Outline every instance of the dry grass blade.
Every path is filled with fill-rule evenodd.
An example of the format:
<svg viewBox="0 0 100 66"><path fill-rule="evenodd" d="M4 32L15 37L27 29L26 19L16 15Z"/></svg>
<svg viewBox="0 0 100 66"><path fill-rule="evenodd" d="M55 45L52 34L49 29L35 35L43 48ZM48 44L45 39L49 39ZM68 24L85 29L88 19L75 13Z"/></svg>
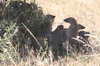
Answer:
<svg viewBox="0 0 100 66"><path fill-rule="evenodd" d="M100 42L100 39L96 36L88 34L85 34L85 36L89 36L94 38Z"/></svg>
<svg viewBox="0 0 100 66"><path fill-rule="evenodd" d="M100 43L100 39L96 36L88 34L85 35L88 36L89 36L95 39ZM95 45L94 47L99 47L100 45L99 43L99 45Z"/></svg>

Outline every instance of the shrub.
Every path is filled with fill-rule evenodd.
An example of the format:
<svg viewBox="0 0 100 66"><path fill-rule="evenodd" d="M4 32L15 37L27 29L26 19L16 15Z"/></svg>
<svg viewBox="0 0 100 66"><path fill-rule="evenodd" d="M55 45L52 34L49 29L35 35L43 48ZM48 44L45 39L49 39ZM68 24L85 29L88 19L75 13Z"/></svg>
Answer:
<svg viewBox="0 0 100 66"><path fill-rule="evenodd" d="M13 45L15 45L19 44L19 47L17 48L21 49L23 45L24 49L25 47L25 42L32 42L27 40L29 39L27 38L31 38L30 37L26 29L22 24L22 23L27 26L30 31L36 36L42 35L41 34L41 24L45 23L44 24L46 23L43 21L44 17L43 13L42 8L37 6L38 5L34 3L36 2L30 3L31 4L21 1L11 1L8 5L3 8L7 9L4 11L6 11L5 15L3 15L2 14L3 12L2 10L0 13L1 16L2 15L1 17L0 15L0 37L1 37L0 46L1 47L0 50L4 52L4 48L8 50L9 50L9 51L12 55L14 54L16 57L16 53L13 53L14 52L13 49L14 51ZM26 52L25 49L24 51ZM3 7L2 5L1 7Z"/></svg>
<svg viewBox="0 0 100 66"><path fill-rule="evenodd" d="M19 25L19 30L25 32L25 29L22 25L23 22L31 31L35 36L42 34L41 33L40 25L42 24L44 15L43 16L43 12L41 8L42 7L38 7L37 4L33 3L35 2L28 4L30 3L26 3L22 1L11 1L8 6L9 6L8 9L8 19L10 20L14 20L17 24L18 27Z"/></svg>

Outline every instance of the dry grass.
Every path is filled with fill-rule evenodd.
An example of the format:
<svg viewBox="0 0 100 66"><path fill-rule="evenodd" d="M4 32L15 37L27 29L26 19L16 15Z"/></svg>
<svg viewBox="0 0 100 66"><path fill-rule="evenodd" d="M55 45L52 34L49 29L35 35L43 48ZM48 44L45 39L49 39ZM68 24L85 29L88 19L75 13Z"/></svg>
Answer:
<svg viewBox="0 0 100 66"><path fill-rule="evenodd" d="M75 57L71 58L73 57L69 57L65 58L67 57L57 60L59 61L52 61L52 57L53 59L52 54L50 57L46 58L43 60L42 59L40 56L35 57L35 55L33 55L30 51L29 55L30 53L29 58L28 56L26 60L24 59L25 60L21 59L17 60L19 61L14 61L14 57L13 59L12 56L11 57L9 53L8 56L8 60L6 60L2 61L2 64L0 66L100 66L100 54L86 55L77 54L77 56L75 53Z"/></svg>
<svg viewBox="0 0 100 66"><path fill-rule="evenodd" d="M100 0L36 0L36 3L43 8L45 14L49 13L52 14L56 15L56 17L55 22L53 26L53 30L59 25L61 24L65 26L65 28L68 27L68 24L65 24L63 21L63 19L72 16L70 17L75 17L77 19L78 23L82 24L82 25L86 26L86 27L85 31L89 31L91 34L89 40L90 38L90 43L94 46L100 46L100 28L99 30L100 24L99 25L100 17ZM40 56L34 57L36 56L32 54L33 52L28 53L31 55L26 59L26 61L21 59L17 60L19 61L17 62L12 59L14 59L9 52L8 55L6 50L4 54L6 53L7 54L5 58L8 58L8 60L2 62L0 66L100 66L100 53L95 53L95 51L93 55L84 55L78 54L74 54L73 53L74 57L67 57L66 59L66 57L62 59L59 59L58 61L54 61L53 63L52 58L53 58L52 53L50 55L47 59L46 57L43 61L42 58ZM33 0L28 0L26 1L30 2Z"/></svg>
<svg viewBox="0 0 100 66"><path fill-rule="evenodd" d="M83 30L88 31L91 33L91 34L89 39L91 44L95 47L98 46L100 46L100 28L99 30L100 25L99 20L100 22L100 1L98 0L88 0L90 1L86 0L36 0L36 3L43 8L45 14L46 12L46 14L49 13L55 15L56 15L56 17L55 22L53 26L53 30L59 25L61 24L65 26L65 28L68 27L68 24L65 24L63 21L63 19L69 17L73 17L77 19L78 23L82 24L82 25L86 26L86 29ZM63 63L62 61L63 65L60 65L60 61L59 63L60 59L58 62L57 60L57 66L64 66L68 65L66 66L99 66L100 64L100 55L99 55L100 53L98 54L93 53L95 54L87 56L79 55L81 56L77 56L76 55L77 59L76 61L75 58L68 58L68 62L64 61L66 62L63 61ZM30 0L31 3L32 0Z"/></svg>

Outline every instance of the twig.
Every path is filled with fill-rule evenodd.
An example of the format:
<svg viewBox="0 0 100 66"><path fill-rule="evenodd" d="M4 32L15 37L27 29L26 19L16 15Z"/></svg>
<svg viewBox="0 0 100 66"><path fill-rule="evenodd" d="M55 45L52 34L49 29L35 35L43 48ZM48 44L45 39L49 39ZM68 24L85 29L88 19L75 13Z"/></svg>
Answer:
<svg viewBox="0 0 100 66"><path fill-rule="evenodd" d="M30 34L35 40L37 43L42 49L43 51L43 48L36 38L33 34L28 28L25 24L22 23L22 24Z"/></svg>

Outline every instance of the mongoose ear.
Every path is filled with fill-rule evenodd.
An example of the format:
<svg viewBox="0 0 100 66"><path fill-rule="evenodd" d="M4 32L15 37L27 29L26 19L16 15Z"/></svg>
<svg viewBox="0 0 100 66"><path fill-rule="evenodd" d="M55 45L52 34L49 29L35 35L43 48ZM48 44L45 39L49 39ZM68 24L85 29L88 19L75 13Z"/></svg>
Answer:
<svg viewBox="0 0 100 66"><path fill-rule="evenodd" d="M86 27L82 25L80 25L82 24L77 24L78 29L84 29Z"/></svg>

